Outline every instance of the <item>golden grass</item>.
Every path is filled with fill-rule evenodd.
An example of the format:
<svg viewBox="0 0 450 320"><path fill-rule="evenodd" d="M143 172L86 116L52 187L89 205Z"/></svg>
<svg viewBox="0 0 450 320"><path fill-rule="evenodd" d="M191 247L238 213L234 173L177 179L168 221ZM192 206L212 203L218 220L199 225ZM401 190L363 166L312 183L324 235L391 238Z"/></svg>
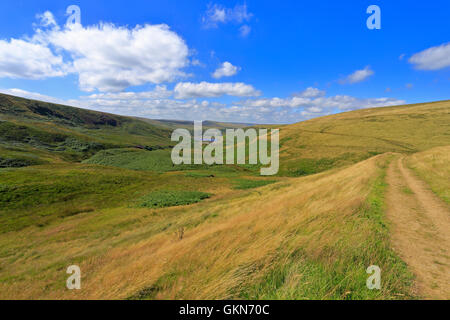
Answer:
<svg viewBox="0 0 450 320"><path fill-rule="evenodd" d="M280 132L281 149L280 154L281 174L294 174L301 164L301 159L309 159L313 160L328 159L330 167L334 167L354 163L380 153L390 152L411 153L422 151L438 146L450 145L450 100L437 102L391 107L365 109L322 117L283 127Z"/></svg>
<svg viewBox="0 0 450 320"><path fill-rule="evenodd" d="M133 296L147 288L153 289L155 299L219 299L234 298L258 283L284 260L292 264L292 255L301 251L302 258L294 262L295 267L303 261L321 265L331 273L333 266L338 266L337 274L348 278L346 268L353 264L361 278L355 286L365 288L365 268L371 264L383 263L375 248L377 239L372 219L364 216L364 206L374 181L380 176L388 156L378 156L341 170L337 170L302 178L290 179L255 190L228 193L219 198L190 206L152 210L148 209L118 208L70 217L61 223L41 228L31 227L17 232L0 235L0 247L9 248L0 255L0 298L39 299L121 299ZM301 289L306 292L318 284L301 281L302 270L293 269L277 292L277 298L302 298L291 291ZM340 282L333 285L318 289L311 294L311 298L343 298L354 289ZM70 264L78 264L82 271L82 290L76 292L65 289L66 269ZM357 292L355 297L392 297L397 285L388 281L381 292ZM185 237L180 241L175 232L181 227L185 227Z"/></svg>
<svg viewBox="0 0 450 320"><path fill-rule="evenodd" d="M427 182L433 191L448 204L450 204L450 146L445 146L443 147L438 147L422 152L411 155L407 160L407 164L418 174L420 178Z"/></svg>
<svg viewBox="0 0 450 320"><path fill-rule="evenodd" d="M236 298L265 299L369 299L410 297L409 275L404 264L393 253L389 246L389 236L383 213L383 172L392 152L411 154L407 162L443 199L449 202L449 147L437 147L450 145L450 100L433 103L361 110L324 117L284 127L281 131L280 175L304 175L330 169L325 172L301 178L277 178L278 183L251 190L232 190L231 179L243 178L243 174L219 174L213 179L176 172L160 175L144 172L132 173L145 180L139 190L140 195L163 186L173 186L178 189L192 188L215 194L213 198L197 204L174 208L155 209L135 208L131 203L132 193L125 196L113 206L94 205L88 196L78 205L87 211L55 220L44 226L30 225L23 229L0 234L0 298L37 299L121 299L128 298L161 299L215 299ZM60 170L65 174L65 163L6 172L1 176L13 179L15 184L41 178L53 182ZM372 264L381 265L383 272L382 291L368 291L365 285L367 267ZM82 290L74 292L65 289L66 269L71 264L80 265L82 272ZM87 166L97 176L106 168ZM35 212L55 207L55 205L29 208ZM35 170L40 176L27 175L28 170ZM181 229L185 232L182 240L176 233ZM124 170L123 175L128 177L132 174ZM365 160L379 153L388 153Z"/></svg>

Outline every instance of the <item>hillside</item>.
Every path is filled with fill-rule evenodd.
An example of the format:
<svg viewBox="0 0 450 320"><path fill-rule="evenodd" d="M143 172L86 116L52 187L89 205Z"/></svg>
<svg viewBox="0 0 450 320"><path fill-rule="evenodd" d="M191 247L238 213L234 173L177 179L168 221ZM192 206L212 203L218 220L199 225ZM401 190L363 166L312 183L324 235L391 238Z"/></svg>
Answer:
<svg viewBox="0 0 450 320"><path fill-rule="evenodd" d="M174 144L170 140L171 133L178 128L193 130L193 121L161 120L121 116L66 106L32 100L0 94L0 167L19 167L65 161L80 161L88 159L100 151L113 150L100 153L88 163L104 164L112 166L135 169L150 169L154 168L158 171L165 170L172 167L169 149ZM245 128L252 124L226 123L210 121L203 121L203 129L218 128L222 130L229 128ZM136 165L124 162L123 155L129 156L131 151L137 160ZM156 167L155 162L162 164ZM159 150L153 153L147 151ZM114 156L119 153L119 157Z"/></svg>
<svg viewBox="0 0 450 320"><path fill-rule="evenodd" d="M446 146L442 147L438 147L422 152L413 155L409 158L407 163L422 180L426 181L434 193L435 193L443 200L450 205L450 179L447 177L450 177L450 146Z"/></svg>
<svg viewBox="0 0 450 320"><path fill-rule="evenodd" d="M6 96L2 96L0 157L13 161L35 159L36 163L0 169L0 298L39 299L304 299L406 299L419 297L448 298L445 284L449 246L446 235L450 228L439 210L448 199L448 147L450 143L450 101L424 104L353 111L281 127L280 177L260 177L250 166L196 166L174 167L170 162L170 125L159 127L140 120ZM65 287L67 265L80 265L82 272L82 291L68 291ZM383 271L382 289L373 291L366 288L366 267L377 264ZM428 262L423 269L417 259L411 259L406 243L419 242L421 251L413 253ZM435 272L432 277L426 275L427 269ZM412 171L421 182L412 179Z"/></svg>
<svg viewBox="0 0 450 320"><path fill-rule="evenodd" d="M439 146L450 145L450 100L437 102L402 106L366 109L327 116L287 126L282 128L280 140L281 148L280 153L281 175L300 176L314 173L338 166L346 165L357 162L377 154L388 152L397 152L410 154Z"/></svg>
<svg viewBox="0 0 450 320"><path fill-rule="evenodd" d="M85 298L140 299L224 299L228 298L299 299L310 298L348 299L408 297L410 278L404 266L389 247L387 230L384 224L381 205L383 186L380 182L388 157L379 156L344 170L289 180L255 190L226 193L192 206L157 209L138 208L120 205L116 208L89 211L68 217L58 223L0 235L2 276L0 283L0 297L11 296L19 298L34 298L81 299ZM84 272L83 285L85 290L70 292L64 289L65 270L60 268L76 262ZM385 270L387 277L382 291L370 291L365 288L366 267L376 262ZM184 234L181 239L178 234L181 228ZM40 273L39 281L34 275Z"/></svg>
<svg viewBox="0 0 450 320"><path fill-rule="evenodd" d="M171 131L136 119L71 107L26 99L0 94L0 155L3 166L19 167L29 164L39 164L66 161L78 161L88 158L100 150L116 148L140 146L152 149L166 148L171 145L170 138Z"/></svg>

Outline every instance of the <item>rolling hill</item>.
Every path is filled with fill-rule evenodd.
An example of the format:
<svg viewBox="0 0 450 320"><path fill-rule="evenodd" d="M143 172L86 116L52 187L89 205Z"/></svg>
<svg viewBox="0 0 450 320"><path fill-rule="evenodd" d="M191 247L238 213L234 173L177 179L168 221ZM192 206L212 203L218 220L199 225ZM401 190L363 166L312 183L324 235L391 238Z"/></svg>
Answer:
<svg viewBox="0 0 450 320"><path fill-rule="evenodd" d="M66 161L81 161L104 149L140 146L155 149L167 148L171 145L170 138L170 131L133 118L119 116L82 109L26 99L0 94L0 155L3 159L3 166L15 166L19 167L28 164L39 164Z"/></svg>
<svg viewBox="0 0 450 320"><path fill-rule="evenodd" d="M450 143L450 101L353 111L281 127L280 176L263 178L246 166L194 166L187 168L173 168L168 161L170 124L165 127L154 126L155 122L98 113L1 95L0 156L11 160L23 158L44 162L0 169L0 298L38 299L372 299L449 298L445 275L450 264L445 250L450 250L444 230L450 230L445 219L434 220L435 206L426 207L426 203L448 203L448 155ZM435 272L433 282L427 278L402 244L413 241L416 234L404 227L405 220L416 226L421 248L431 248L432 252L416 252ZM74 263L82 269L82 290L70 291L65 288L66 268ZM382 290L368 290L366 267L377 264L382 270ZM80 150L67 147L67 138L93 144ZM407 203L402 216L396 215L395 204ZM413 172L425 185L410 183Z"/></svg>
<svg viewBox="0 0 450 320"><path fill-rule="evenodd" d="M315 173L331 168L357 162L375 155L387 152L397 152L409 154L429 149L437 146L450 145L450 101L441 101L437 102L399 106L358 110L314 119L283 127L281 131L280 143L281 147L280 153L281 175L298 176Z"/></svg>

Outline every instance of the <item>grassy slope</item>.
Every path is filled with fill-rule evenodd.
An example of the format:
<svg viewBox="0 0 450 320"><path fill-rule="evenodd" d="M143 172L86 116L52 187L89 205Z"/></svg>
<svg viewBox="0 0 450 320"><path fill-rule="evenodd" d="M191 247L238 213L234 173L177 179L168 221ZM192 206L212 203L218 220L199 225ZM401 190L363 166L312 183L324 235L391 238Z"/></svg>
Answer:
<svg viewBox="0 0 450 320"><path fill-rule="evenodd" d="M280 176L302 176L317 173L333 168L352 164L385 152L397 152L410 154L437 146L450 145L450 100L432 103L360 110L314 119L296 124L285 126L274 126L281 128L280 145ZM153 163L161 160L170 171L170 161L168 151L163 161L160 154L154 158L154 154L141 153L138 158L140 163ZM100 154L91 162L100 164L109 163L116 165L123 161L124 155L111 157ZM166 122L171 129L175 124L189 127L189 123ZM133 165L133 168L142 168L142 165ZM218 128L222 128L220 123Z"/></svg>
<svg viewBox="0 0 450 320"><path fill-rule="evenodd" d="M439 145L449 145L449 101L425 105L365 110L322 118L282 128L281 174L303 175L336 167L330 171L302 178L257 178L245 168L224 166L200 167L188 172L171 172L164 155L168 150L146 151L131 149L101 151L85 164L67 163L69 156L62 157L57 151L28 143L5 143L0 146L0 154L23 152L54 164L16 169L0 169L0 298L236 298L326 298L335 299L368 298L400 298L409 296L410 277L403 264L391 251L383 215L384 169L389 156L383 155L343 169L337 168L385 151L413 152ZM155 128L139 122L117 126L90 124L68 126L49 116L34 118L35 114L6 115L2 112L1 119L53 134L68 133L78 138L122 148L138 143L153 143L158 139L143 132ZM188 206L155 209L140 208L139 200L165 190L207 192L213 198ZM83 290L77 293L65 291L66 267L78 263L83 271ZM381 291L370 291L365 287L366 267L377 263L383 270L383 287ZM273 180L282 182L250 190ZM179 229L184 229L184 239L179 239ZM105 167L95 164L110 165L124 168Z"/></svg>
<svg viewBox="0 0 450 320"><path fill-rule="evenodd" d="M53 164L49 165L10 169L0 169L0 233L16 231L29 227L44 227L48 225L61 223L65 218L85 212L89 213L93 212L97 213L103 209L133 207L137 205L136 200L154 191L171 191L184 190L208 192L215 194L229 191L233 188L235 179L242 175L241 171L228 171L218 166L213 178L209 175L197 176L189 176L183 173L159 173L151 171L139 171L85 164Z"/></svg>
<svg viewBox="0 0 450 320"><path fill-rule="evenodd" d="M175 169L170 157L170 150L158 150L150 152L145 150L123 148L121 149L114 149L102 150L92 157L84 161L84 163L95 164L106 166L111 166L134 170L151 170L161 172L169 171Z"/></svg>
<svg viewBox="0 0 450 320"><path fill-rule="evenodd" d="M42 102L0 94L0 157L12 159L12 157L23 158L37 157L40 162L77 161L84 159L103 149L137 146L160 147L167 147L171 145L170 138L170 131L164 128L154 126L137 119Z"/></svg>
<svg viewBox="0 0 450 320"><path fill-rule="evenodd" d="M412 153L429 149L437 146L450 145L450 100L432 103L360 110L318 118L281 128L280 174L284 175L299 176L322 171L334 167L354 163L380 153L389 152Z"/></svg>
<svg viewBox="0 0 450 320"><path fill-rule="evenodd" d="M434 193L435 193L447 203L450 204L450 146L446 146L444 147L438 147L422 152L410 156L407 163L418 175L422 180L426 181Z"/></svg>
<svg viewBox="0 0 450 320"><path fill-rule="evenodd" d="M59 222L0 235L0 257L1 264L0 297L33 298L275 298L297 299L302 298L396 298L408 296L410 279L404 265L389 248L387 230L383 220L383 187L382 176L388 157L379 156L348 168L302 178L291 179L250 191L234 191L216 190L218 196L205 202L185 207L150 209L127 206L100 209L67 217ZM64 289L66 265L79 264L83 273L83 290L75 293ZM365 287L366 267L377 263L383 270L383 290L371 291ZM184 238L180 240L177 232L182 227L184 231Z"/></svg>

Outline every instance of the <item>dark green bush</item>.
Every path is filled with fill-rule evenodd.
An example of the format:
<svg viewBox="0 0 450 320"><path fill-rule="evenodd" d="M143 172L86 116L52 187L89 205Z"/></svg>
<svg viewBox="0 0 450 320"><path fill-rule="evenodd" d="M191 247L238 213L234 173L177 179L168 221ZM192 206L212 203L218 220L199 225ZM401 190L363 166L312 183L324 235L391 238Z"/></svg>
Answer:
<svg viewBox="0 0 450 320"><path fill-rule="evenodd" d="M201 200L209 198L210 194L202 192L194 191L155 191L141 198L139 202L139 207L152 208L158 208L176 206L186 205L196 203L201 201Z"/></svg>

